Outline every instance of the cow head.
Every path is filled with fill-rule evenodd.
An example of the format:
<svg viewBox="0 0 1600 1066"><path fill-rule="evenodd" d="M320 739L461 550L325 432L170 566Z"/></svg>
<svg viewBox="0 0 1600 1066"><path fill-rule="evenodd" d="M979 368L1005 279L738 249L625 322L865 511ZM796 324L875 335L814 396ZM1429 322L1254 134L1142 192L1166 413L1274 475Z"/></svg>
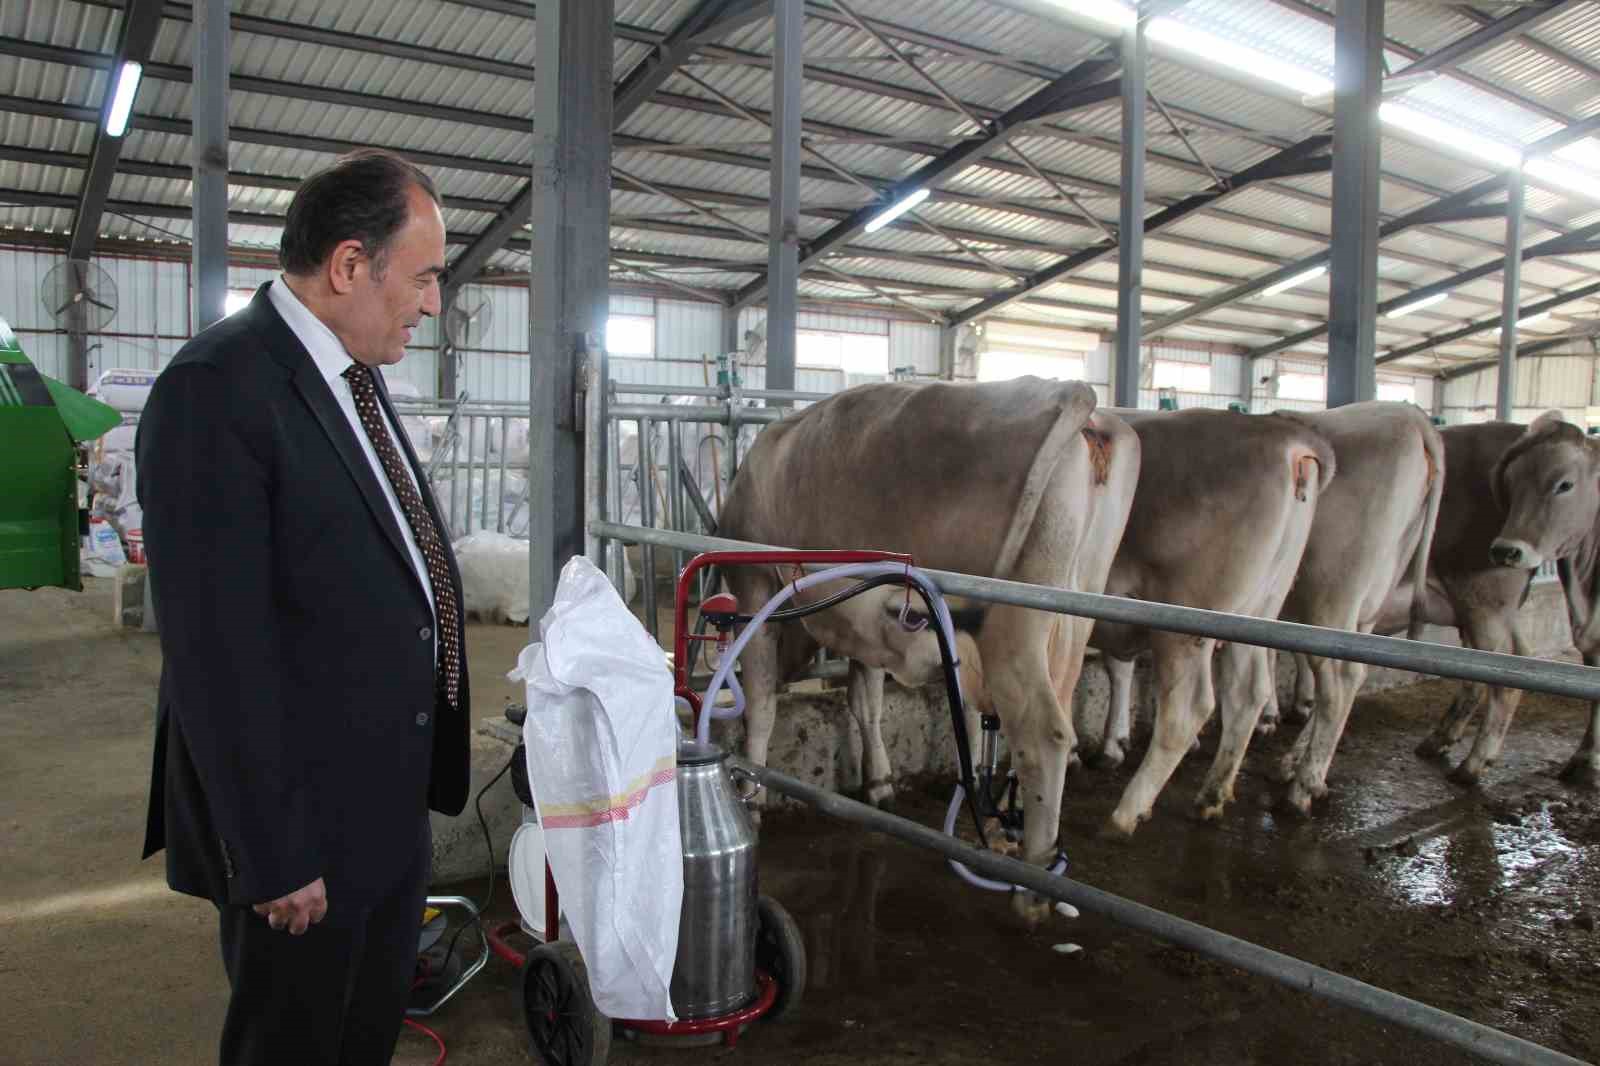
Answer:
<svg viewBox="0 0 1600 1066"><path fill-rule="evenodd" d="M1535 569L1547 561L1570 555L1593 529L1600 506L1600 442L1586 438L1578 427L1562 421L1559 412L1550 411L1536 419L1523 436L1504 453L1492 473L1491 484L1497 502L1507 517L1489 553L1494 564L1517 569Z"/></svg>

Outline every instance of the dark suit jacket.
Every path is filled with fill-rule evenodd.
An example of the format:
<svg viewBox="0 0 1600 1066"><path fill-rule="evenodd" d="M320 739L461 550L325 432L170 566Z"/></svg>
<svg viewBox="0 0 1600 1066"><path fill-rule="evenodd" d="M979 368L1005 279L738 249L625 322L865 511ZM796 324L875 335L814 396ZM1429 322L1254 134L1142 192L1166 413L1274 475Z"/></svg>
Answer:
<svg viewBox="0 0 1600 1066"><path fill-rule="evenodd" d="M324 877L331 908L374 901L390 889L414 857L419 823L429 808L457 815L467 799L469 698L463 661L459 710L451 711L436 694L432 611L388 502L351 426L307 351L273 307L264 286L249 306L192 338L158 379L140 421L136 450L145 539L164 655L145 856L166 848L169 885L181 892L235 904L269 901ZM421 494L442 532L447 530L420 470ZM404 432L397 438L414 471L419 465ZM379 395L397 426L381 377ZM460 598L460 577L451 556L452 579Z"/></svg>

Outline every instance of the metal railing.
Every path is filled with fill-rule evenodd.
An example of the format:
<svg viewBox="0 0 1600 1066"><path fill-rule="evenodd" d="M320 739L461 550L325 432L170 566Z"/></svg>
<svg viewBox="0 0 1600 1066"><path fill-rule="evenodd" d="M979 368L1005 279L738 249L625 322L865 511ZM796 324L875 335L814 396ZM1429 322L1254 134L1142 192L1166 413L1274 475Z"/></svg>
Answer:
<svg viewBox="0 0 1600 1066"><path fill-rule="evenodd" d="M528 408L525 403L464 400L448 403L397 400L393 401L403 431L411 438L453 540L487 529L521 538L527 537L528 480L527 473ZM416 419L424 420L424 427L413 424Z"/></svg>
<svg viewBox="0 0 1600 1066"><path fill-rule="evenodd" d="M747 389L726 383L715 386L632 384L612 382L607 384L605 440L607 475L603 515L614 521L628 516L623 489L630 484L636 494L639 524L693 534L714 529L724 483L731 483L740 461L741 430L748 426L763 426L783 418L785 408L749 406L749 401L803 404L824 400L830 394L787 390ZM655 545L640 543L641 608L647 630L659 641ZM621 553L602 550L602 564L619 590L625 593ZM621 426L627 422L636 426L636 453L631 457L623 455ZM713 432L685 441L684 431L703 426L719 426L725 433ZM701 448L709 442L715 460L709 472L700 464ZM622 403L621 397L659 397L659 402ZM687 559L683 552L674 552L674 570L681 570ZM673 399L704 399L713 403L672 403ZM666 455L658 454L663 436Z"/></svg>
<svg viewBox="0 0 1600 1066"><path fill-rule="evenodd" d="M1356 632L1037 585L928 568L926 572L945 594L1124 624L1142 626L1323 657L1336 658L1437 676L1600 701L1600 669L1576 664ZM589 532L602 541L631 541L684 552L719 550L769 549L773 546L591 520Z"/></svg>

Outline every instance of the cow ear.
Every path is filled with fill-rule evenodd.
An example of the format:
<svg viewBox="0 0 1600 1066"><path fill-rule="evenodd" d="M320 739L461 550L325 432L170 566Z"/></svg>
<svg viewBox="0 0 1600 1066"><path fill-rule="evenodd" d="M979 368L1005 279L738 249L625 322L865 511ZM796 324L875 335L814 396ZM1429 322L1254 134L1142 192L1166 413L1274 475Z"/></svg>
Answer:
<svg viewBox="0 0 1600 1066"><path fill-rule="evenodd" d="M1529 426L1525 436L1530 437L1539 436L1552 431L1565 422L1561 410L1551 409L1538 416Z"/></svg>

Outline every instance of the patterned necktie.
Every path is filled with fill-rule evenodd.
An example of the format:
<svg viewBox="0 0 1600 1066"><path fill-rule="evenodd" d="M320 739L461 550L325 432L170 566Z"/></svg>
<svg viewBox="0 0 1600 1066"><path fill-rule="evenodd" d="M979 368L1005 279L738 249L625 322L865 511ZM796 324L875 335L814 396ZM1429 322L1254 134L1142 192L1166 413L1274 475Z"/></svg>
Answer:
<svg viewBox="0 0 1600 1066"><path fill-rule="evenodd" d="M384 421L371 368L354 362L342 375L350 385L359 419L378 457L425 562L435 601L439 643L439 677L451 708L458 705L461 660L457 643L458 625L458 604L438 528L427 510Z"/></svg>

